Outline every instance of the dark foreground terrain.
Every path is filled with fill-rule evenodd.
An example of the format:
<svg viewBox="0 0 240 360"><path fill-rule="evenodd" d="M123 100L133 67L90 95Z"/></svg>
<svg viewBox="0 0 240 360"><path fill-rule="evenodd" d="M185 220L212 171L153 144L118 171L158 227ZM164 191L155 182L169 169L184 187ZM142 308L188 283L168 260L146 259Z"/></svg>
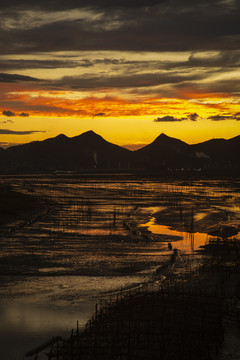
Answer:
<svg viewBox="0 0 240 360"><path fill-rule="evenodd" d="M239 333L238 324L240 216L239 208L240 200L238 180L179 181L163 181L158 178L147 178L122 175L88 175L56 175L5 176L1 177L3 213L9 208L11 212L2 223L0 235L0 319L1 355L4 360L21 360L30 349L38 349L29 353L29 358L49 359L146 359L160 357L167 359L208 359L239 359ZM85 329L84 325L94 310L97 301L98 305L95 314ZM70 334L78 319L78 330ZM49 341L55 334L59 337ZM47 346L40 346L48 340ZM179 249L174 257L174 249Z"/></svg>
<svg viewBox="0 0 240 360"><path fill-rule="evenodd" d="M53 360L70 360L74 359L91 360L97 359L112 360L164 359L175 360L216 360L239 359L240 353L240 281L239 277L240 271L239 243L233 242L221 241L207 245L205 249L206 257L193 262L190 256L184 259L178 258L164 266L160 267L148 282L127 292L119 292L97 306L93 316L88 322L84 329L73 330L69 339L55 338L46 346L51 349L45 352L46 358ZM37 355L38 350L43 350L45 346L36 350L27 355ZM215 256L211 255L214 250Z"/></svg>
<svg viewBox="0 0 240 360"><path fill-rule="evenodd" d="M13 190L10 184L6 183L2 183L0 186L0 231L3 231L5 226L10 223L16 221L24 220L24 218L29 217L35 213L39 211L40 205L37 198L28 194L25 194L18 191Z"/></svg>

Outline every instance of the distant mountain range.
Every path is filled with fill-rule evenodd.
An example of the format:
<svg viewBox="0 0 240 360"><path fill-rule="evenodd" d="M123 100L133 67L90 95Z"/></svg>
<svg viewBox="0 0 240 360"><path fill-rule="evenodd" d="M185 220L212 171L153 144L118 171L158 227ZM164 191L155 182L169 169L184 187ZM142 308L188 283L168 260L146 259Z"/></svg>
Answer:
<svg viewBox="0 0 240 360"><path fill-rule="evenodd" d="M77 172L85 170L98 171L102 170L115 171L124 171L128 170L150 172L157 172L165 174L176 174L190 172L199 172L215 174L240 174L239 149L240 151L240 135L229 140L221 139L214 139L204 142L198 144L190 145L180 140L168 136L164 134L159 135L152 143L136 151L131 151L107 141L97 134L92 131L88 131L80 135L70 138L62 134L42 141L37 141L4 149L0 148L0 173L13 173L75 171Z"/></svg>

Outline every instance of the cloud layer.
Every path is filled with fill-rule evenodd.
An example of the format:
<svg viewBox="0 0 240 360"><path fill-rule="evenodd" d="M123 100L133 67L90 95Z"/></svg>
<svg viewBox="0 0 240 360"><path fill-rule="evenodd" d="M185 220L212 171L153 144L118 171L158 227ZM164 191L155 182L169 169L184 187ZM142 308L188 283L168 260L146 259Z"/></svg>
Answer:
<svg viewBox="0 0 240 360"><path fill-rule="evenodd" d="M87 2L82 0L44 0L40 2L35 0L11 1L2 0L0 4L1 30L0 45L1 49L0 70L0 112L3 117L14 117L14 126L19 126L20 121L30 128L29 133L34 134L29 121L34 117L51 117L55 116L96 119L96 123L104 122L109 117L148 117L150 123L176 123L176 127L184 125L187 121L193 126L201 121L216 124L222 121L239 121L240 89L240 2L235 0L91 0Z"/></svg>
<svg viewBox="0 0 240 360"><path fill-rule="evenodd" d="M186 117L182 117L178 118L170 115L168 115L154 119L154 122L179 122L187 120L196 121L199 116L197 113L192 113L194 114L188 114Z"/></svg>
<svg viewBox="0 0 240 360"><path fill-rule="evenodd" d="M31 130L25 131L17 131L6 129L0 129L0 134L5 135L27 135L37 133L41 132L39 133L46 132L44 131Z"/></svg>
<svg viewBox="0 0 240 360"><path fill-rule="evenodd" d="M0 8L4 20L1 26L2 35L0 42L1 48L10 53L36 51L101 50L169 51L198 50L228 50L239 49L239 34L240 6L237 0L221 1L213 0L193 1L185 0L115 1L92 0L87 3L83 1L70 1L66 2L60 1L30 1L2 3Z"/></svg>
<svg viewBox="0 0 240 360"><path fill-rule="evenodd" d="M18 114L12 111L8 110L5 110L1 113L5 116L10 117L18 116L23 117L29 117L29 113L22 112Z"/></svg>

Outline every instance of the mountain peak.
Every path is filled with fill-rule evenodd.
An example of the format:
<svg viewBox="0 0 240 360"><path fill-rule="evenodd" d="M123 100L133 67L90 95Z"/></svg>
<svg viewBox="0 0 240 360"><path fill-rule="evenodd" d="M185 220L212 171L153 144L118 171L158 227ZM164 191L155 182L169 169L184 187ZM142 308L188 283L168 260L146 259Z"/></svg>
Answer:
<svg viewBox="0 0 240 360"><path fill-rule="evenodd" d="M102 138L101 136L96 133L92 130L90 130L85 132L84 132L81 134L75 137L76 139L76 137L87 138Z"/></svg>
<svg viewBox="0 0 240 360"><path fill-rule="evenodd" d="M161 139L174 139L170 137L164 133L162 133L154 140Z"/></svg>
<svg viewBox="0 0 240 360"><path fill-rule="evenodd" d="M176 138L168 136L162 133L150 144L132 153L128 150L107 141L101 136L97 134L92 130L90 130L71 138L63 134L41 141L10 147L4 150L0 148L1 172L42 171L68 170L81 171L85 169L133 169L150 170L163 172L174 171L178 177L178 169L186 169L195 172L196 166L211 174L217 169L221 172L225 174L228 170L235 174L239 174L240 170L238 153L240 140L240 135L228 140L220 139L215 139L199 144L190 145Z"/></svg>
<svg viewBox="0 0 240 360"><path fill-rule="evenodd" d="M102 136L99 135L92 130L90 130L72 138L73 140L78 142L79 141L85 141L83 142L90 145L90 143L102 142L105 141L102 137Z"/></svg>
<svg viewBox="0 0 240 360"><path fill-rule="evenodd" d="M170 143L187 144L183 142L183 141L169 136L164 133L162 133L152 142L155 143L159 143L159 142L167 144Z"/></svg>
<svg viewBox="0 0 240 360"><path fill-rule="evenodd" d="M237 136L236 136L227 140L229 142L235 142L240 141L240 135L239 135Z"/></svg>
<svg viewBox="0 0 240 360"><path fill-rule="evenodd" d="M182 151L185 151L189 146L189 145L182 141L178 139L171 137L170 137L163 133L161 133L153 142L148 145L147 145L141 149L137 150L137 153L148 154L152 153L152 156L156 156L157 153L159 158L159 156L166 158L167 157L169 157L174 156Z"/></svg>
<svg viewBox="0 0 240 360"><path fill-rule="evenodd" d="M82 133L81 135L97 135L93 130L89 130L87 131Z"/></svg>
<svg viewBox="0 0 240 360"><path fill-rule="evenodd" d="M57 135L56 138L57 139L65 139L68 137L66 135L61 133L62 134Z"/></svg>
<svg viewBox="0 0 240 360"><path fill-rule="evenodd" d="M64 143L69 139L66 135L62 134L57 135L56 137L50 138L43 140L44 143L50 143L55 144L55 143L59 144ZM38 143L38 144L42 142L40 141L36 141L33 143Z"/></svg>

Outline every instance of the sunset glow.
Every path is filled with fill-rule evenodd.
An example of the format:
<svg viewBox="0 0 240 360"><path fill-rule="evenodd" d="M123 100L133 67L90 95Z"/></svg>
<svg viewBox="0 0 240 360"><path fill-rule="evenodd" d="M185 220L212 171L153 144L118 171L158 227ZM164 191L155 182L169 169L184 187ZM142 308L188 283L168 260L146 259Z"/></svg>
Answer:
<svg viewBox="0 0 240 360"><path fill-rule="evenodd" d="M6 9L6 15L0 29L7 38L0 43L3 50L0 62L0 98L1 146L40 140L63 133L69 136L74 136L91 129L100 134L109 141L122 145L140 146L150 142L162 132L190 143L199 142L215 137L229 138L240 134L239 49L239 35L225 25L220 31L221 18L228 14L227 22L237 22L235 15L239 6L236 2L221 2L213 1L208 7L208 18L215 22L216 34L205 23L204 3L199 7L189 7L183 2L180 7L168 2L147 6L140 2L138 6L125 5L117 6L100 5L93 2L92 6L61 4L57 11L43 1L42 6L27 5L23 1L21 6L2 6L2 15ZM191 28L192 16L200 18L197 21L199 28L192 26L190 35L183 26L173 39L170 23L175 24L173 31L185 20ZM168 24L165 19L167 13Z"/></svg>

